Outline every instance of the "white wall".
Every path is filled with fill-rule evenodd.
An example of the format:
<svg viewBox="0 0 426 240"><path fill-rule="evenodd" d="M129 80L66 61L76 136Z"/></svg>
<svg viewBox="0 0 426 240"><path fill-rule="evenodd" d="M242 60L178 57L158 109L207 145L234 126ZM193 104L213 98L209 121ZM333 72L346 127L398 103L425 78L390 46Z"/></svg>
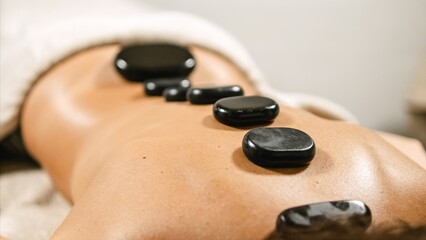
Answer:
<svg viewBox="0 0 426 240"><path fill-rule="evenodd" d="M410 83L418 70L422 57L426 56L426 0L265 0L261 1L227 0L206 1L184 0L169 1L165 0L150 0L149 2L162 8L181 10L202 16L215 22L234 34L248 49L274 87L287 91L305 92L326 97L346 107L360 119L361 123L371 128L409 134L406 124L405 109L405 97Z"/></svg>

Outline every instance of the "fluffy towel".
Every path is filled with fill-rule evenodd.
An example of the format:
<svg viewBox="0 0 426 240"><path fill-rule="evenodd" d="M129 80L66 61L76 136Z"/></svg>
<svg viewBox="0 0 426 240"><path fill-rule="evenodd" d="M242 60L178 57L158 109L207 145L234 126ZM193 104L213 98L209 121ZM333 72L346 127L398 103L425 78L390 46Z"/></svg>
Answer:
<svg viewBox="0 0 426 240"><path fill-rule="evenodd" d="M70 204L54 189L47 174L41 170L27 170L0 175L0 187L1 191L0 198L0 235L15 240L44 240L48 239L56 228L63 220L71 208Z"/></svg>

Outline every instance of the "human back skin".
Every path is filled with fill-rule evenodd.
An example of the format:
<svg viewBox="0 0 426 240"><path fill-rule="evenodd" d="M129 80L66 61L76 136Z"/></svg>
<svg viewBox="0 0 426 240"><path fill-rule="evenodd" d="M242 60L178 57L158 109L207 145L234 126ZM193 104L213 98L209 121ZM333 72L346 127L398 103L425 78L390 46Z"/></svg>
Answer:
<svg viewBox="0 0 426 240"><path fill-rule="evenodd" d="M192 105L187 102L167 103L161 97L144 97L141 85L124 81L114 70L113 60L120 47L116 45L105 45L78 53L57 64L41 77L28 96L22 112L22 129L25 143L30 152L50 175L55 185L74 205L69 215L54 234L54 239L262 239L273 230L277 215L286 208L315 202L348 199L362 200L372 209L373 226L400 220L416 225L426 223L426 171L375 133L356 125L321 118L302 110L281 105L281 113L269 127L292 127L306 132L314 139L317 149L316 156L308 167L287 169L267 169L254 165L244 155L241 149L242 138L250 128L236 128L223 125L213 118L211 105ZM196 70L190 77L193 85L210 84L240 84L248 96L256 92L243 73L229 61L216 53L193 45L190 50L198 60Z"/></svg>

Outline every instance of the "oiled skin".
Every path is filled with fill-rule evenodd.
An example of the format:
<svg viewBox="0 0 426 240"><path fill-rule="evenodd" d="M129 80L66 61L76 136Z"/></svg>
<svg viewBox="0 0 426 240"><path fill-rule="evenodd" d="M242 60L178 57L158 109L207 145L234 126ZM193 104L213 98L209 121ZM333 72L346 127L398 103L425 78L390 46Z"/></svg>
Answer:
<svg viewBox="0 0 426 240"><path fill-rule="evenodd" d="M316 142L317 153L309 167L294 169L267 169L256 166L246 159L241 149L242 138L248 130L225 126L213 118L211 105L194 106L187 102L167 103L161 97L144 97L141 85L127 83L115 72L112 62L120 46L108 45L83 51L68 58L55 66L41 77L30 93L23 108L22 123L24 139L29 150L39 161L52 178L56 186L74 205L70 214L54 234L53 239L261 239L273 230L277 215L286 208L314 202L347 199L358 199L368 204L372 211L374 225L399 219L414 224L426 223L426 171L385 141L377 134L356 125L323 119L304 111L281 106L281 112L271 126L291 127L306 131ZM191 77L193 85L208 83L241 84L248 96L256 93L243 74L231 63L219 55L198 47L190 47L199 64Z"/></svg>

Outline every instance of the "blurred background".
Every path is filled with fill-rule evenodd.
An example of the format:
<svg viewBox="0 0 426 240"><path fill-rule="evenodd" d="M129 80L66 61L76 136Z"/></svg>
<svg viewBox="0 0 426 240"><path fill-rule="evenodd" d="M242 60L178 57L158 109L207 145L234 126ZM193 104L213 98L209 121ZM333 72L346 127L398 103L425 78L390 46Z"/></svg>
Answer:
<svg viewBox="0 0 426 240"><path fill-rule="evenodd" d="M357 116L362 124L370 128L412 136L413 132L408 125L406 102L411 83L419 73L426 56L426 0L359 0L355 1L343 0L265 0L261 1L225 0L206 1L186 0L148 0L152 5L167 9L184 11L204 17L220 25L233 34L244 44L263 71L265 76L274 87L284 91L301 92L322 96L338 103L347 108Z"/></svg>

